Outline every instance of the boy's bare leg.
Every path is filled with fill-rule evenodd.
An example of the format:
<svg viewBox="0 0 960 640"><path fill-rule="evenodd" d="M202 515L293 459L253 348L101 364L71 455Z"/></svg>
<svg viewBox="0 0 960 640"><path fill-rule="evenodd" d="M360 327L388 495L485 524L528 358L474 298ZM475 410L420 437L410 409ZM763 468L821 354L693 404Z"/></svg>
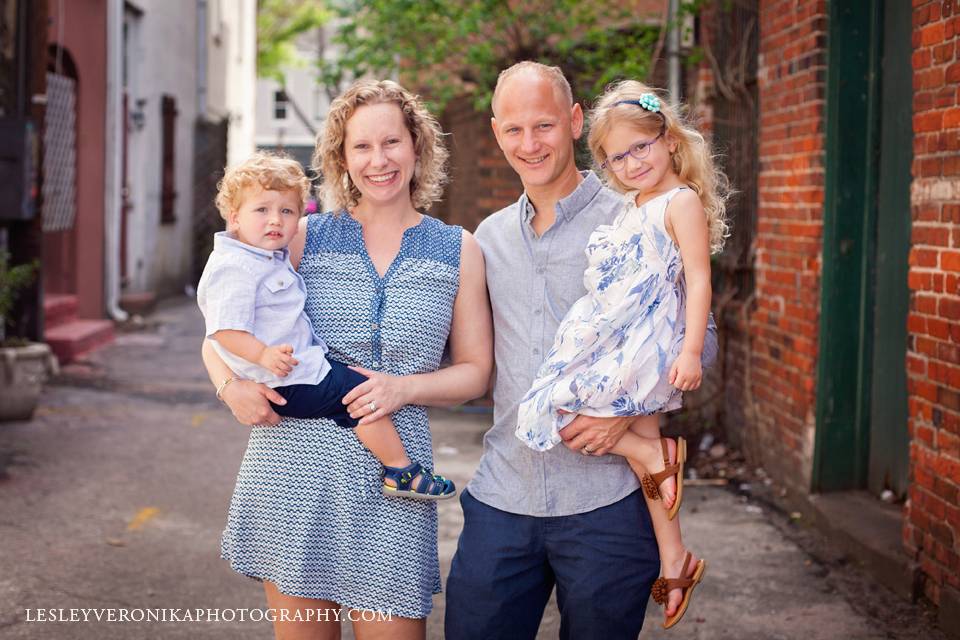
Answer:
<svg viewBox="0 0 960 640"><path fill-rule="evenodd" d="M358 439L380 462L386 466L402 468L412 464L406 453L401 440L391 419L387 416L371 423L357 426L354 430ZM391 479L384 479L391 486L396 486L395 482Z"/></svg>
<svg viewBox="0 0 960 640"><path fill-rule="evenodd" d="M667 578L679 577L687 550L683 544L681 535L679 515L672 520L668 519L667 512L660 500L652 500L644 493L654 530L661 558L662 575ZM626 435L633 435L655 445L657 453L653 472L662 468L662 455L659 442L661 436L659 428L659 415L640 416L634 421ZM673 616L682 599L681 589L674 589L669 592L665 613L666 617ZM652 471L637 460L627 457L628 462L638 478ZM694 554L688 569L688 577L694 574L699 557Z"/></svg>

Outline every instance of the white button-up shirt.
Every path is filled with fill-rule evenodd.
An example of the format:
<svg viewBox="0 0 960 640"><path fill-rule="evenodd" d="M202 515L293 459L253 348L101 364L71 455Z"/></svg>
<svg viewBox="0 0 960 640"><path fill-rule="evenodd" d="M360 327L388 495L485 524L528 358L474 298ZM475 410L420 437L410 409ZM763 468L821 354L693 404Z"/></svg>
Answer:
<svg viewBox="0 0 960 640"><path fill-rule="evenodd" d="M215 350L237 376L274 387L318 383L331 370L326 358L327 346L315 333L304 311L306 288L302 278L291 266L288 249L269 251L245 244L226 232L217 232L214 239L214 248L208 260L198 285L197 300L205 320L207 338L222 330L238 330L250 333L267 346L290 344L299 363L287 377L280 378L259 365L247 361L229 352L214 339L212 343Z"/></svg>

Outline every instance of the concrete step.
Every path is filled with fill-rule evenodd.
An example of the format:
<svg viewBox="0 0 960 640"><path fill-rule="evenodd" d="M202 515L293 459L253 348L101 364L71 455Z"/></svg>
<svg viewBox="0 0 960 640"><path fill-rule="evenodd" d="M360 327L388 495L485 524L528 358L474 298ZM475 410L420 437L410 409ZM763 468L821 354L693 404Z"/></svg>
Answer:
<svg viewBox="0 0 960 640"><path fill-rule="evenodd" d="M94 320L74 319L45 330L45 341L51 346L61 365L72 361L82 354L112 342L114 338L114 324L108 320Z"/></svg>
<svg viewBox="0 0 960 640"><path fill-rule="evenodd" d="M46 330L66 323L75 318L78 308L78 296L70 294L45 294L43 298L44 314L44 321Z"/></svg>

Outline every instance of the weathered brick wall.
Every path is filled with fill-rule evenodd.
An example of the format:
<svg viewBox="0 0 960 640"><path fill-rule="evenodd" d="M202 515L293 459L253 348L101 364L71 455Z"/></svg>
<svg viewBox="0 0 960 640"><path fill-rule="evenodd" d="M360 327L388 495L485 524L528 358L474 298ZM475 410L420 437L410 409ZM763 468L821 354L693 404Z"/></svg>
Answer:
<svg viewBox="0 0 960 640"><path fill-rule="evenodd" d="M447 143L450 150L450 181L446 189L443 200L433 213L448 223L461 225L472 232L485 217L516 200L522 192L522 186L517 176L506 162L498 146L490 125L490 114L477 112L469 99L457 99L449 104L442 115L441 122L444 131L448 133Z"/></svg>
<svg viewBox="0 0 960 640"><path fill-rule="evenodd" d="M803 492L808 491L812 456L815 406L814 392L819 312L824 173L823 158L824 141L823 128L826 55L827 7L825 1L761 0L760 5L760 33L758 71L758 88L760 109L759 140L758 211L753 308L748 317L749 359L742 368L748 384L744 391L745 447L776 479Z"/></svg>
<svg viewBox="0 0 960 640"><path fill-rule="evenodd" d="M907 363L908 374L911 481L904 531L905 547L916 557L926 578L925 593L933 602L939 603L944 584L960 590L960 401L960 100L960 62L957 55L957 35L960 31L960 3L953 0L935 2L914 0L912 45L914 151L911 194L912 223L909 283L911 293Z"/></svg>

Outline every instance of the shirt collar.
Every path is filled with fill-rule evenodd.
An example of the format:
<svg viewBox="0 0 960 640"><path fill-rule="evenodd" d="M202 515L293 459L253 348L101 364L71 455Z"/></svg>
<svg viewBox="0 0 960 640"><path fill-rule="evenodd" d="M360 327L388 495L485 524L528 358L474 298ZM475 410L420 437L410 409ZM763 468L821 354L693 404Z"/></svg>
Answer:
<svg viewBox="0 0 960 640"><path fill-rule="evenodd" d="M289 255L289 251L287 247L275 251L266 250L247 244L237 239L235 235L226 231L215 232L214 243L214 249L231 253L246 252L259 256L280 261L285 261Z"/></svg>
<svg viewBox="0 0 960 640"><path fill-rule="evenodd" d="M557 215L566 221L570 220L587 207L597 194L603 187L602 183L593 171L587 170L579 172L583 178L573 192L559 201L556 206ZM529 223L535 214L535 210L525 191L518 202L524 221Z"/></svg>

